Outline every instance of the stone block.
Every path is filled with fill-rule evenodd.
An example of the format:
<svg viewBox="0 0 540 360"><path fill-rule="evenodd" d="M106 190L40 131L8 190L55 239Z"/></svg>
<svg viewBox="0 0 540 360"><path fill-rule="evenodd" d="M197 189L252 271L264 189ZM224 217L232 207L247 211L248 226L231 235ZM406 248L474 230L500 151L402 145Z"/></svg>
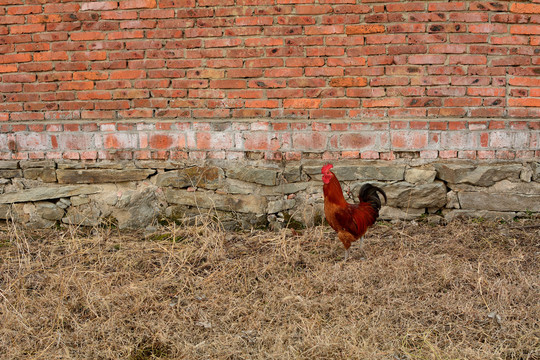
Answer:
<svg viewBox="0 0 540 360"><path fill-rule="evenodd" d="M91 194L99 192L100 190L98 186L88 185L81 186L71 185L66 186L50 186L33 188L18 192L0 194L0 204L5 204L23 202L39 201L43 200L64 198L84 194Z"/></svg>
<svg viewBox="0 0 540 360"><path fill-rule="evenodd" d="M123 170L113 169L58 169L57 172L58 183L65 184L105 183L113 183L133 181L140 181L145 179L154 174L156 171L152 169L127 169Z"/></svg>
<svg viewBox="0 0 540 360"><path fill-rule="evenodd" d="M17 169L18 167L18 161L0 161L0 170L11 169Z"/></svg>
<svg viewBox="0 0 540 360"><path fill-rule="evenodd" d="M62 218L62 222L68 224L82 226L97 226L100 222L100 218L101 212L95 205L91 204L88 204L77 207L72 207L68 208L66 215Z"/></svg>
<svg viewBox="0 0 540 360"><path fill-rule="evenodd" d="M370 164L348 165L344 165L336 164L331 170L340 181L351 181L360 180L365 181L369 180L388 181L399 181L404 180L404 177L406 165L396 164L398 165L377 163L368 163ZM320 179L322 165L316 166L305 166L304 170L307 174L312 176L317 175L316 180Z"/></svg>
<svg viewBox="0 0 540 360"><path fill-rule="evenodd" d="M483 165L477 166L469 164L454 164L438 163L433 165L437 171L437 177L440 179L450 183L457 184L463 183L478 186L491 186L496 182L504 179L508 179L518 181L523 166L519 164L503 164Z"/></svg>
<svg viewBox="0 0 540 360"><path fill-rule="evenodd" d="M0 219L7 220L10 216L10 205L8 204L0 204Z"/></svg>
<svg viewBox="0 0 540 360"><path fill-rule="evenodd" d="M278 171L274 169L238 166L240 167L235 168L231 168L226 170L226 175L227 177L247 182L260 184L269 186L273 186L277 184L277 175Z"/></svg>
<svg viewBox="0 0 540 360"><path fill-rule="evenodd" d="M434 181L437 174L436 170L430 170L411 168L406 170L405 175L405 181L410 183L417 184L430 183Z"/></svg>
<svg viewBox="0 0 540 360"><path fill-rule="evenodd" d="M461 210L457 209L447 212L445 215L445 221L449 222L460 219L481 219L479 218L496 221L499 220L511 221L517 214L514 212L490 211L486 210Z"/></svg>
<svg viewBox="0 0 540 360"><path fill-rule="evenodd" d="M254 195L240 195L218 194L207 191L199 191L191 192L181 189L166 188L164 192L166 201L171 204L184 205L207 209L212 209L245 213L266 214L267 202L266 197Z"/></svg>
<svg viewBox="0 0 540 360"><path fill-rule="evenodd" d="M392 220L396 219L403 220L411 220L416 219L420 217L425 213L425 209L405 208L399 208L388 206L383 206L379 213L379 219L386 220Z"/></svg>
<svg viewBox="0 0 540 360"><path fill-rule="evenodd" d="M295 183L287 183L271 187L262 187L260 190L260 194L265 196L282 195L286 195L296 193L301 191L306 190L309 185L309 182L299 182Z"/></svg>
<svg viewBox="0 0 540 360"><path fill-rule="evenodd" d="M37 215L44 219L52 221L61 220L65 214L64 210L55 204L50 202L35 202L36 209L35 210Z"/></svg>
<svg viewBox="0 0 540 360"><path fill-rule="evenodd" d="M13 178L18 178L22 177L22 171L19 169L0 169L0 178L8 179Z"/></svg>
<svg viewBox="0 0 540 360"><path fill-rule="evenodd" d="M296 200L292 199L279 199L281 200L270 201L268 202L267 213L270 214L278 213L279 212L290 209L294 207L296 203Z"/></svg>
<svg viewBox="0 0 540 360"><path fill-rule="evenodd" d="M53 168L53 170L56 166L55 162L52 160L22 160L24 161L20 161L20 166L24 171L24 169L37 168Z"/></svg>
<svg viewBox="0 0 540 360"><path fill-rule="evenodd" d="M23 174L24 178L34 180L40 180L44 182L51 183L56 182L56 170L53 168L27 168L23 170Z"/></svg>
<svg viewBox="0 0 540 360"><path fill-rule="evenodd" d="M208 189L216 189L223 184L224 172L221 168L215 167L203 167L196 166L178 170L169 171L156 175L156 185L160 187L171 186L177 188L198 187Z"/></svg>
<svg viewBox="0 0 540 360"><path fill-rule="evenodd" d="M447 192L446 187L443 182L439 181L425 184L415 185L403 182L381 186L386 193L388 198L388 205L401 208L441 208L445 206L447 199Z"/></svg>
<svg viewBox="0 0 540 360"><path fill-rule="evenodd" d="M467 192L459 192L458 195L459 200L462 209L471 210L510 211L522 211L527 210L536 212L540 212L540 194L532 195L527 194L505 193L495 193L479 191L477 192Z"/></svg>

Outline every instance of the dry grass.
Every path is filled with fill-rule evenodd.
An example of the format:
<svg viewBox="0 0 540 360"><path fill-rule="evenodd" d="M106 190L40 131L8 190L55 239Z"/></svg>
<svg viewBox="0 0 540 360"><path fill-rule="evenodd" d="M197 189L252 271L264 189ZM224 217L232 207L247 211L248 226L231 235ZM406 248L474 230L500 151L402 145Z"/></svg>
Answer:
<svg viewBox="0 0 540 360"><path fill-rule="evenodd" d="M235 233L216 230L214 225L164 228L159 236L148 238L139 233L120 233L113 229L82 230L75 228L39 233L23 232L12 225L2 227L0 244L0 358L7 359L275 359L539 359L539 245L539 219L531 219L511 224L481 223L455 223L445 226L380 223L368 234L363 252L353 245L351 258L345 264L341 259L344 250L327 227L306 230L301 235L287 230L277 233L263 232Z"/></svg>

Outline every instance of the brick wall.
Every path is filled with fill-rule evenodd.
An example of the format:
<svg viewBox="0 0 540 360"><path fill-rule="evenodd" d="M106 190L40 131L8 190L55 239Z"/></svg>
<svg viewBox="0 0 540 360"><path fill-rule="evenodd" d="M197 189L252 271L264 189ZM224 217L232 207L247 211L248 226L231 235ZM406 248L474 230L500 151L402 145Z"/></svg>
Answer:
<svg viewBox="0 0 540 360"><path fill-rule="evenodd" d="M508 160L526 160L540 157L540 122L533 120L409 120L382 120L378 121L325 122L321 121L265 121L237 122L233 121L157 122L109 122L105 123L83 122L44 124L11 124L0 125L3 131L0 135L0 159L34 160L43 159L96 160L185 160L225 159L232 160L276 160L333 159L346 158L350 159L391 160L398 158Z"/></svg>
<svg viewBox="0 0 540 360"><path fill-rule="evenodd" d="M264 157L272 160L316 157L332 159L339 157L393 159L405 151L427 158L531 158L539 156L540 82L540 4L532 2L494 1L449 1L263 0L140 0L84 2L58 1L0 0L0 155L1 159L222 158Z"/></svg>

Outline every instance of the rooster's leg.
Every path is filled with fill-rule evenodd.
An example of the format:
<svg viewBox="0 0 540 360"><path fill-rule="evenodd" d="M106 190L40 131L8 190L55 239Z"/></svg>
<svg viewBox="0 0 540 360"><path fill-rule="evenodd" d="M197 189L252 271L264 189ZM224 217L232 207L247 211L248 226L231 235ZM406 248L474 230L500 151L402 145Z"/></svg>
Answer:
<svg viewBox="0 0 540 360"><path fill-rule="evenodd" d="M364 241L364 237L362 236L359 240L359 245L360 251L363 247Z"/></svg>
<svg viewBox="0 0 540 360"><path fill-rule="evenodd" d="M350 249L346 249L345 252L344 257L344 261L347 261L349 257Z"/></svg>

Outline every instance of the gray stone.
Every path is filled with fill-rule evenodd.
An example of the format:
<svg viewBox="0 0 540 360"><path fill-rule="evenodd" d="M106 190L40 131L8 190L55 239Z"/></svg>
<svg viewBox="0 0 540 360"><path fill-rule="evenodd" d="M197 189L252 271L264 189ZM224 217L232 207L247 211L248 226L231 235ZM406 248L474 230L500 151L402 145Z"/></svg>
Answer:
<svg viewBox="0 0 540 360"><path fill-rule="evenodd" d="M135 190L125 191L122 195L117 203L117 207L112 209L112 216L117 219L119 229L134 229L146 227L152 223L160 212L167 206L160 196L161 192L154 186L141 186Z"/></svg>
<svg viewBox="0 0 540 360"><path fill-rule="evenodd" d="M139 160L134 163L137 168L152 169L158 169L169 170L181 168L185 167L185 164L181 163L173 162L169 161L151 160Z"/></svg>
<svg viewBox="0 0 540 360"><path fill-rule="evenodd" d="M41 218L52 221L61 220L65 213L63 209L59 207L55 204L50 202L38 202L34 204L36 207L35 211Z"/></svg>
<svg viewBox="0 0 540 360"><path fill-rule="evenodd" d="M227 178L224 185L221 189L224 193L233 194L251 194L259 192L260 185L258 185L238 180Z"/></svg>
<svg viewBox="0 0 540 360"><path fill-rule="evenodd" d="M11 205L11 212L8 216L15 221L19 223L27 223L30 219L30 215L24 210L28 211L28 205L33 205L31 204L25 203L27 204L19 203L15 203Z"/></svg>
<svg viewBox="0 0 540 360"><path fill-rule="evenodd" d="M74 196L70 198L71 204L74 206L78 206L86 204L90 202L90 200L88 196L86 195L80 195L78 196Z"/></svg>
<svg viewBox="0 0 540 360"><path fill-rule="evenodd" d="M531 164L533 172L533 180L536 181L540 181L540 163L536 162Z"/></svg>
<svg viewBox="0 0 540 360"><path fill-rule="evenodd" d="M507 180L503 180L486 189L487 192L496 193L524 194L531 195L540 195L540 183L534 182L512 182Z"/></svg>
<svg viewBox="0 0 540 360"><path fill-rule="evenodd" d="M405 181L409 182L414 184L429 183L434 181L437 174L436 170L430 170L411 168L406 170L405 175Z"/></svg>
<svg viewBox="0 0 540 360"><path fill-rule="evenodd" d="M19 169L7 169L5 170L0 170L0 178L5 178L5 179L18 177L22 177L22 171Z"/></svg>
<svg viewBox="0 0 540 360"><path fill-rule="evenodd" d="M392 219L408 220L417 219L425 213L425 209L418 209L412 208L404 209L388 206L383 206L379 213L379 218L383 220L394 220Z"/></svg>
<svg viewBox="0 0 540 360"><path fill-rule="evenodd" d="M367 180L390 181L400 181L404 179L405 165L366 165L356 167L356 172L357 176L355 180Z"/></svg>
<svg viewBox="0 0 540 360"><path fill-rule="evenodd" d="M67 208L67 207L71 206L71 201L67 198L60 198L58 202L57 201L57 205L63 208Z"/></svg>
<svg viewBox="0 0 540 360"><path fill-rule="evenodd" d="M262 168L248 167L238 166L237 168L233 168L227 169L226 174L227 177L247 182L256 183L264 185L272 186L277 184L277 170L272 169Z"/></svg>
<svg viewBox="0 0 540 360"><path fill-rule="evenodd" d="M525 182L531 182L533 178L533 171L531 167L527 165L525 165L520 174L520 180L524 181Z"/></svg>
<svg viewBox="0 0 540 360"><path fill-rule="evenodd" d="M302 170L303 172L311 177L321 175L321 170L324 163L319 164L313 165L311 164L302 166Z"/></svg>
<svg viewBox="0 0 540 360"><path fill-rule="evenodd" d="M491 186L496 182L504 179L519 180L520 173L522 168L520 164L503 165L501 164L486 165L474 166L475 165L438 163L434 165L437 171L438 178L447 182L456 184L463 183L478 186Z"/></svg>
<svg viewBox="0 0 540 360"><path fill-rule="evenodd" d="M196 166L178 170L170 171L159 174L156 177L156 185L160 187L171 186L176 188L197 187L208 189L216 189L223 183L224 172L221 168L215 167L202 167Z"/></svg>
<svg viewBox="0 0 540 360"><path fill-rule="evenodd" d="M292 199L279 199L281 200L271 201L268 202L267 213L270 214L278 213L278 212L290 209L294 207L296 203L296 200Z"/></svg>
<svg viewBox="0 0 540 360"><path fill-rule="evenodd" d="M479 192L462 192L458 193L459 200L462 209L469 210L469 209L499 211L522 211L527 210L536 212L540 211L540 194L534 195L510 193L494 193L477 191Z"/></svg>
<svg viewBox="0 0 540 360"><path fill-rule="evenodd" d="M176 204L208 209L214 209L226 211L231 211L244 213L265 214L266 212L267 201L265 197L253 195L235 195L217 194L213 192L201 191L190 192L186 190L167 188L165 191L165 197L168 203Z"/></svg>
<svg viewBox="0 0 540 360"><path fill-rule="evenodd" d="M300 191L306 190L309 185L309 182L300 182L296 183L288 183L282 184L272 187L261 187L260 194L265 196L280 195L286 195L296 193Z"/></svg>
<svg viewBox="0 0 540 360"><path fill-rule="evenodd" d="M501 220L510 221L516 216L516 212L487 211L489 210L452 210L445 214L445 221L450 222L459 219L478 219L497 220Z"/></svg>
<svg viewBox="0 0 540 360"><path fill-rule="evenodd" d="M62 222L68 224L80 226L97 226L100 222L100 218L101 212L97 207L92 204L88 204L77 207L70 207L67 212L64 218L62 218Z"/></svg>
<svg viewBox="0 0 540 360"><path fill-rule="evenodd" d="M20 166L22 169L37 168L53 168L53 170L56 166L55 162L52 160L24 160L20 162Z"/></svg>
<svg viewBox="0 0 540 360"><path fill-rule="evenodd" d="M78 169L82 170L89 169L114 169L118 170L129 169L135 169L135 164L131 161L109 161L89 162L73 161L67 160L63 160L57 162L58 169Z"/></svg>
<svg viewBox="0 0 540 360"><path fill-rule="evenodd" d="M442 208L446 203L446 198L447 194L446 187L443 182L437 181L436 182L425 184L415 185L404 182L381 186L386 193L388 198L388 205L401 208Z"/></svg>
<svg viewBox="0 0 540 360"><path fill-rule="evenodd" d="M69 184L100 183L112 183L143 180L155 173L155 170L149 169L127 169L123 170L111 169L59 169L57 172L58 183Z"/></svg>
<svg viewBox="0 0 540 360"><path fill-rule="evenodd" d="M0 169L17 169L18 167L18 161L0 161Z"/></svg>
<svg viewBox="0 0 540 360"><path fill-rule="evenodd" d="M447 191L447 199L446 208L453 209L459 209L460 207L459 201L457 193L453 191L449 191L448 193Z"/></svg>
<svg viewBox="0 0 540 360"><path fill-rule="evenodd" d="M406 165L399 165L375 163L369 163L371 164L353 165L335 165L331 171L335 174L339 181L349 181L360 180L364 181L368 180L389 181L400 181L404 179ZM320 179L322 165L318 166L305 166L303 171L312 176L317 175L317 179Z"/></svg>
<svg viewBox="0 0 540 360"><path fill-rule="evenodd" d="M77 185L69 185L67 186L48 186L22 190L18 192L4 194L0 195L0 203L12 203L36 201L69 197L84 194L91 194L99 192L99 187L91 185L75 186Z"/></svg>
<svg viewBox="0 0 540 360"><path fill-rule="evenodd" d="M288 183L299 182L297 181L302 181L302 170L301 166L287 166L283 171L283 177Z"/></svg>
<svg viewBox="0 0 540 360"><path fill-rule="evenodd" d="M0 204L0 219L7 220L10 216L11 208L9 204Z"/></svg>
<svg viewBox="0 0 540 360"><path fill-rule="evenodd" d="M23 170L23 174L24 178L34 180L40 180L44 182L51 183L56 182L56 170L53 168L28 168Z"/></svg>

